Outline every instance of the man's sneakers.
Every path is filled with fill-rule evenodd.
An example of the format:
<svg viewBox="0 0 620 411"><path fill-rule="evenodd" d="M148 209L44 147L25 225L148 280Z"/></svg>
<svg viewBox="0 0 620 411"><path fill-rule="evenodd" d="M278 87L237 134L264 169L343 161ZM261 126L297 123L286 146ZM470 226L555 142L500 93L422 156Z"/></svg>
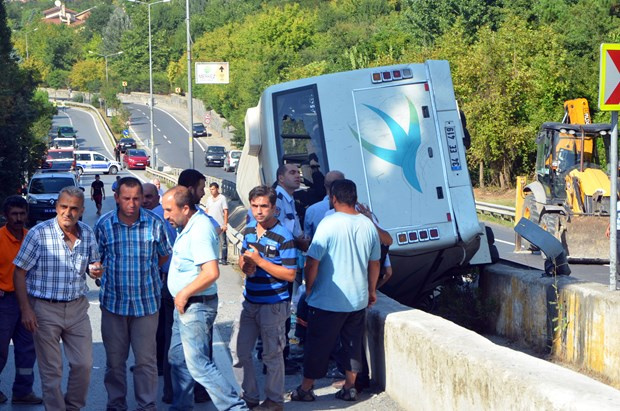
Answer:
<svg viewBox="0 0 620 411"><path fill-rule="evenodd" d="M34 394L34 392L32 392L24 396L19 397L15 396L12 397L12 404L31 405L43 404L42 403L42 398L39 397ZM5 400L6 402L6 396L4 396ZM0 397L0 403L1 401L2 403L1 399Z"/></svg>

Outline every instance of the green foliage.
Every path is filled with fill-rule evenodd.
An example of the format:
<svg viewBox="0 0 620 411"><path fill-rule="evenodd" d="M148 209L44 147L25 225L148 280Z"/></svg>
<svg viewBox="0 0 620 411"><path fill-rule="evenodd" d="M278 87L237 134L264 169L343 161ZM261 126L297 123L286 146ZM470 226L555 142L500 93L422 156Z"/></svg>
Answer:
<svg viewBox="0 0 620 411"><path fill-rule="evenodd" d="M44 146L40 137L43 132L47 135L46 126L50 124L53 108L43 93L35 93L37 74L31 70L19 67L10 41L11 37L11 32L7 24L5 5L3 1L0 5L0 74L0 145L0 182L0 202L8 195L14 194L20 188L24 178L33 172L42 157Z"/></svg>
<svg viewBox="0 0 620 411"><path fill-rule="evenodd" d="M597 112L599 43L620 41L619 6L611 0L301 0L190 0L192 61L229 61L231 70L230 85L194 85L194 95L224 116L236 130L236 144L243 144L246 108L256 106L262 90L275 83L334 72L384 65L418 62L428 59L448 59L459 104L467 116L473 143L468 154L471 175L482 184L511 185L516 174L531 172L533 166L535 132L543 121L561 121L563 100L579 97L588 98L594 121L609 121L609 114ZM70 72L81 70L85 60L93 59L88 50L104 55L124 51L108 61L110 85L118 90L121 81L128 81L127 91L149 91L148 6L121 0L72 0L71 9L82 10L96 5L87 24L78 29L39 23L40 11L49 7L49 1L40 0L21 5L7 3L11 26L19 30L14 36L15 47L23 68L53 87L66 87ZM178 86L187 91L185 0L174 0L151 7L153 87L155 93L166 93ZM73 88L96 91L102 84L101 78L94 76L87 82L72 76ZM30 59L26 59L25 32L28 37Z"/></svg>

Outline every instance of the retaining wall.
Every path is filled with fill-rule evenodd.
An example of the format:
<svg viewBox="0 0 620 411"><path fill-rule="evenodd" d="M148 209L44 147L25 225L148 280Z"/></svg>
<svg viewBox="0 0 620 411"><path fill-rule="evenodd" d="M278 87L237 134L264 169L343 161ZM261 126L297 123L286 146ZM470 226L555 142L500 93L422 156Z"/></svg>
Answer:
<svg viewBox="0 0 620 411"><path fill-rule="evenodd" d="M486 268L481 276L480 285L485 297L493 298L498 304L497 319L494 324L495 334L507 337L542 352L548 352L556 359L592 373L616 387L620 387L620 293L609 290L605 285L580 281L569 277L558 277L557 284L553 278L541 277L541 270L528 270L504 264L495 264Z"/></svg>
<svg viewBox="0 0 620 411"><path fill-rule="evenodd" d="M548 362L495 344L483 337L439 317L400 305L384 295L380 295L376 306L369 310L367 325L372 379L384 384L388 395L406 410L620 410L620 391L578 373Z"/></svg>

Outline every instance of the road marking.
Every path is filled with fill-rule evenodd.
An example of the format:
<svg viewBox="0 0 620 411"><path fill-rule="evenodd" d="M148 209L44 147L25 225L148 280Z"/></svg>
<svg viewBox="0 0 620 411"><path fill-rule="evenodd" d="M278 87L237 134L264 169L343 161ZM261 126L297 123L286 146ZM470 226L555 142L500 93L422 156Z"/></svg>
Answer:
<svg viewBox="0 0 620 411"><path fill-rule="evenodd" d="M71 126L73 127L73 123L71 117L66 113L67 109L65 108L66 109L62 111L62 112L69 120ZM61 113L61 111L59 111L59 115Z"/></svg>
<svg viewBox="0 0 620 411"><path fill-rule="evenodd" d="M158 130L157 131L161 132L161 129L158 127L154 127Z"/></svg>
<svg viewBox="0 0 620 411"><path fill-rule="evenodd" d="M103 134L100 128L99 127L99 123L93 114L89 111L76 108L76 110L80 110L89 115L92 119L100 139L103 145L103 146L111 158L115 158L114 157L111 150L108 146L109 141L106 141L106 139L104 139Z"/></svg>
<svg viewBox="0 0 620 411"><path fill-rule="evenodd" d="M502 240L496 238L495 241L495 242L499 242L500 243L514 246L515 245L514 243Z"/></svg>
<svg viewBox="0 0 620 411"><path fill-rule="evenodd" d="M189 132L189 130L180 122L172 115L165 110L160 108L154 107L154 109L160 110L166 114L179 124L188 134ZM193 139L199 146L203 151L204 152L206 152L206 149L198 139Z"/></svg>
<svg viewBox="0 0 620 411"><path fill-rule="evenodd" d="M173 143L169 140L165 140L170 144L171 144Z"/></svg>

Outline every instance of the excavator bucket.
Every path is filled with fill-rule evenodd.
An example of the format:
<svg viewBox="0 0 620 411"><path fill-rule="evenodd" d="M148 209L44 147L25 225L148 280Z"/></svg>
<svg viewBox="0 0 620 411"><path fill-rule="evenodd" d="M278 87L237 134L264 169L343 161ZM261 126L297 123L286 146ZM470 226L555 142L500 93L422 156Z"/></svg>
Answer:
<svg viewBox="0 0 620 411"><path fill-rule="evenodd" d="M567 229L564 233L565 248L567 249L568 257L568 262L590 263L595 264L608 263L610 258L609 253L610 249L609 244L609 240L605 233L610 220L608 216L572 215L567 225Z"/></svg>

